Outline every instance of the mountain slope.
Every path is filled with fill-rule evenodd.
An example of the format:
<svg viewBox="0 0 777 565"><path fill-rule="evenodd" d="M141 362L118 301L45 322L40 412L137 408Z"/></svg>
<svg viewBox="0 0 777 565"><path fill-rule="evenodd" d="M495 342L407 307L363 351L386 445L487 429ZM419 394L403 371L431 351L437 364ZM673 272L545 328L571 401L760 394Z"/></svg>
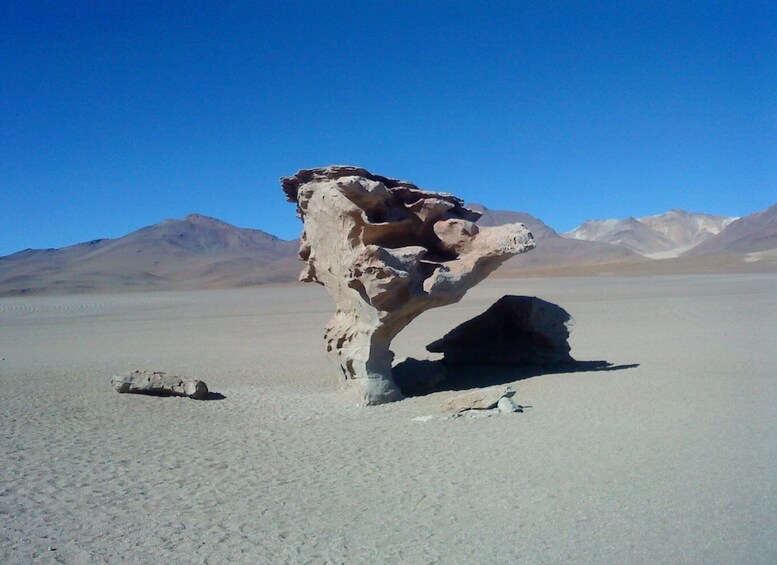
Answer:
<svg viewBox="0 0 777 565"><path fill-rule="evenodd" d="M60 249L28 250L0 258L0 295L58 292L165 289L172 288L204 288L220 286L240 286L294 280L299 269L296 259L298 242L281 240L260 230L242 229L212 218L193 214L181 220L169 220L138 230L118 239L97 240Z"/></svg>
<svg viewBox="0 0 777 565"><path fill-rule="evenodd" d="M678 209L673 209L666 213L639 218L640 222L652 228L662 235L680 246L689 248L697 245L720 233L727 226L737 219L735 217L686 212Z"/></svg>
<svg viewBox="0 0 777 565"><path fill-rule="evenodd" d="M762 253L777 250L777 203L760 212L739 219L731 223L717 235L698 245L685 254L689 256L732 253L747 254Z"/></svg>
<svg viewBox="0 0 777 565"><path fill-rule="evenodd" d="M519 222L525 224L537 241L548 238L559 237L558 233L539 219L527 213L521 212L502 210L491 210L479 204L467 204L466 206L471 209L481 213L481 217L476 222L479 226L490 227Z"/></svg>
<svg viewBox="0 0 777 565"><path fill-rule="evenodd" d="M693 213L675 209L665 213L639 218L630 217L624 220L589 220L577 228L562 235L566 237L581 240L605 242L625 247L642 255L654 258L665 258L678 256L692 247L716 235L736 218Z"/></svg>
<svg viewBox="0 0 777 565"><path fill-rule="evenodd" d="M525 213L500 210L490 210L478 204L469 204L467 206L483 214L477 222L478 225L487 226L501 225L507 223L521 222L527 226L537 241L537 247L530 252L513 257L504 264L506 268L537 268L608 264L613 263L643 261L642 257L628 249L606 243L571 239L562 237L538 218Z"/></svg>
<svg viewBox="0 0 777 565"><path fill-rule="evenodd" d="M676 247L676 244L652 228L642 223L636 218L630 217L616 223L609 232L604 234L596 240L624 247L642 255L647 255L669 251Z"/></svg>

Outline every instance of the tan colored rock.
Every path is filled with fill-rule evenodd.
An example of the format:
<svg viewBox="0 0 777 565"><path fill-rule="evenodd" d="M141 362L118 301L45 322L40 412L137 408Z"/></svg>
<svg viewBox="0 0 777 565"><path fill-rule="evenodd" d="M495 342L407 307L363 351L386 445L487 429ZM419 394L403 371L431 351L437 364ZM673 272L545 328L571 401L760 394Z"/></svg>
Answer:
<svg viewBox="0 0 777 565"><path fill-rule="evenodd" d="M523 406L519 405L512 397L504 396L498 400L497 409L502 413L514 413L523 412Z"/></svg>
<svg viewBox="0 0 777 565"><path fill-rule="evenodd" d="M127 374L113 376L111 381L115 390L120 393L132 393L165 396L184 396L200 400L207 399L210 394L207 385L202 381L194 379L189 379L161 372L135 371Z"/></svg>
<svg viewBox="0 0 777 565"><path fill-rule="evenodd" d="M478 389L459 395L449 399L444 403L443 407L445 411L458 413L470 410L490 410L498 407L500 402L503 398L510 399L515 395L515 391L509 387L489 387L491 388Z"/></svg>
<svg viewBox="0 0 777 565"><path fill-rule="evenodd" d="M280 181L288 200L297 204L298 215L304 224L300 248L300 259L307 262L299 280L324 284L336 304L336 313L326 327L325 338L329 355L341 367L345 382L356 385L364 404L376 404L403 398L391 375L393 353L388 349L395 335L420 314L428 309L453 303L510 257L534 248L533 237L521 223L480 229L473 224L480 214L464 207L461 200L452 195L425 191L408 182L375 175L361 168L348 166L332 166L301 171Z"/></svg>

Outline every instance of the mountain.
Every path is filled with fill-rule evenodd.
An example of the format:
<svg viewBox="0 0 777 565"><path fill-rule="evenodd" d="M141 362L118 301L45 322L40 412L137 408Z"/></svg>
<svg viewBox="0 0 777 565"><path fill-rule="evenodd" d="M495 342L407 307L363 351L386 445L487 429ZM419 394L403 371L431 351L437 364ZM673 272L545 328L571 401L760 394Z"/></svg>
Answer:
<svg viewBox="0 0 777 565"><path fill-rule="evenodd" d="M673 209L666 213L643 217L638 220L655 230L679 246L690 248L699 244L718 234L736 219L735 217L686 212L678 209Z"/></svg>
<svg viewBox="0 0 777 565"><path fill-rule="evenodd" d="M631 217L612 223L608 220L606 225L599 225L600 229L595 235L591 240L608 243L624 247L645 256L656 253L669 251L676 247L676 244L652 228L642 223L636 218ZM576 239L581 239L582 231L574 234Z"/></svg>
<svg viewBox="0 0 777 565"><path fill-rule="evenodd" d="M168 220L138 230L118 239L102 239L58 249L27 250L0 258L0 295L64 292L235 287L294 280L299 270L296 258L299 241L285 241L259 230L239 228L216 219L192 213L181 220Z"/></svg>
<svg viewBox="0 0 777 565"><path fill-rule="evenodd" d="M509 223L520 222L527 226L537 242L537 247L530 252L513 257L504 264L506 268L547 268L580 266L643 261L643 258L631 250L606 243L565 238L561 236L539 219L526 213L500 210L490 210L479 204L467 204L467 207L483 213L477 224L486 227Z"/></svg>
<svg viewBox="0 0 777 565"><path fill-rule="evenodd" d="M301 267L297 259L299 240L285 241L260 230L239 228L214 218L193 214L181 219L171 219L136 231L117 239L101 239L57 249L30 249L0 258L0 296L32 294L218 288L235 288L296 280ZM539 245L531 252L515 256L506 262L501 271L540 275L621 273L648 274L678 272L772 272L777 268L777 205L735 221L731 218L689 213L676 210L661 215L621 220L589 221L567 234L560 234L539 219L526 213L490 209L471 203L469 207L482 213L477 225L490 226L521 222L529 228ZM653 261L643 257L643 253L653 257L677 257L665 261ZM694 246L680 257L675 256L690 246Z"/></svg>
<svg viewBox="0 0 777 565"><path fill-rule="evenodd" d="M731 223L716 236L705 241L687 252L686 256L695 256L715 254L767 254L771 251L773 255L777 254L777 203L762 211L739 219Z"/></svg>
<svg viewBox="0 0 777 565"><path fill-rule="evenodd" d="M243 287L275 282L295 281L301 268L297 258L299 240L285 241L259 230L239 228L219 220L193 213L183 219L173 219L143 228L117 239L101 239L57 249L36 250L30 249L0 258L0 296L41 294ZM540 220L526 213L494 210L472 205L483 214L478 223L484 227L520 221L529 227L539 244L531 253L519 255L506 262L504 270L567 267L618 263L645 260L627 249L605 243L565 239Z"/></svg>
<svg viewBox="0 0 777 565"><path fill-rule="evenodd" d="M630 217L624 220L589 220L577 228L562 235L568 238L580 240L605 242L624 247L642 255L653 258L664 258L675 257L719 233L736 218L693 213L675 209L665 213L639 218Z"/></svg>

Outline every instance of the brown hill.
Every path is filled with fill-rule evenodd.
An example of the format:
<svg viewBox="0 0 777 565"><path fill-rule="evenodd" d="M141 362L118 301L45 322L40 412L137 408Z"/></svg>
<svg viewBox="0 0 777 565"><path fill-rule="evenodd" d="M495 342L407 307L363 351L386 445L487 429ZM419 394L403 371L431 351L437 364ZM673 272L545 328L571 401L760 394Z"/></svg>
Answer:
<svg viewBox="0 0 777 565"><path fill-rule="evenodd" d="M58 249L27 250L0 258L0 296L24 294L130 290L151 290L249 286L259 284L295 280L300 268L296 260L298 242L281 240L260 230L238 228L214 218L193 214L181 220L169 220L143 228L118 239L102 239Z"/></svg>

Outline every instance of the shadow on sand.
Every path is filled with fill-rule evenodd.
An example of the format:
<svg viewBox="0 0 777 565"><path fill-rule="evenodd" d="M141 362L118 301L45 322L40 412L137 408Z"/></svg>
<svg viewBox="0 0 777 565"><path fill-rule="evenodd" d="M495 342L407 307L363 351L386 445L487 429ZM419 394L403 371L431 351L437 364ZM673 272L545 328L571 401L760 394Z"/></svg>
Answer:
<svg viewBox="0 0 777 565"><path fill-rule="evenodd" d="M406 396L423 396L434 392L447 391L459 391L505 384L521 380L554 374L617 371L639 367L638 363L617 365L602 360L578 361L549 366L526 366L476 365L448 365L442 360L418 360L410 358L397 364L393 369L398 385Z"/></svg>
<svg viewBox="0 0 777 565"><path fill-rule="evenodd" d="M136 392L131 394L132 396L136 395L139 396L163 398L179 398L182 396L163 391L145 391L141 392ZM221 393L209 391L207 398L192 398L192 400L203 401L215 401L227 399L227 397Z"/></svg>

